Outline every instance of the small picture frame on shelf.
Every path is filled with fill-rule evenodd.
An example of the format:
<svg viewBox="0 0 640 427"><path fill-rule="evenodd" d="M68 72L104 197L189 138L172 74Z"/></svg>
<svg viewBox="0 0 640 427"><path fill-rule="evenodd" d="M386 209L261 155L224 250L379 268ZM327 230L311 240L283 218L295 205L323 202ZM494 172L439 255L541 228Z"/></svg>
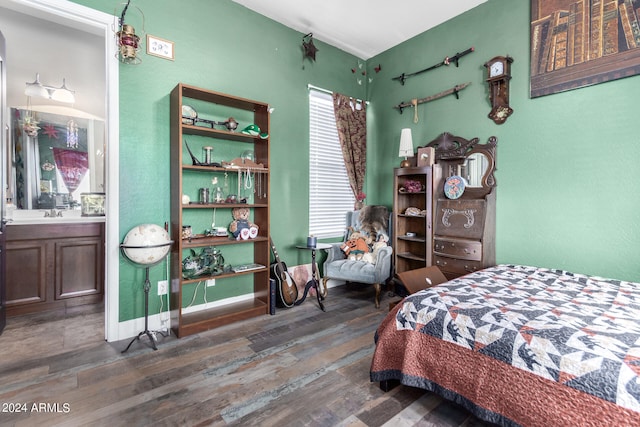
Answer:
<svg viewBox="0 0 640 427"><path fill-rule="evenodd" d="M419 167L432 166L435 162L435 149L432 147L418 147L417 152L417 166Z"/></svg>

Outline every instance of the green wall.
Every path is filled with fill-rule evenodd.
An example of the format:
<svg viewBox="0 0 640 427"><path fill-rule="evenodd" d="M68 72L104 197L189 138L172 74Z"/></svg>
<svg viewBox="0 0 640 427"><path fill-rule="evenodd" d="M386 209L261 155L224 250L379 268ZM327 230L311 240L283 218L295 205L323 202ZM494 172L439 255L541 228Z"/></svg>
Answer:
<svg viewBox="0 0 640 427"><path fill-rule="evenodd" d="M175 42L175 61L169 61L141 53L142 63L137 66L120 64L120 234L122 239L130 228L141 223L163 224L170 219L169 192L169 93L179 82L268 103L276 109L271 117L271 231L282 259L291 265L308 263L308 254L295 250L295 245L304 242L308 233L308 84L363 98L365 94L364 86L358 85L350 69L357 64L358 58L315 40L318 50L316 63L304 60L304 70L301 46L303 34L276 23L228 0L133 0L124 21L135 27L138 34L142 33L142 17L137 8L143 11L145 33ZM120 321L143 316L143 296L140 290L144 272L122 258L120 268ZM81 4L112 14L120 15L124 4L120 1L76 0ZM151 270L152 296L157 281L167 277L163 267L158 266ZM150 312L157 312L157 298L151 298ZM217 212L217 222L224 223L224 214Z"/></svg>
<svg viewBox="0 0 640 427"><path fill-rule="evenodd" d="M541 98L529 99L529 1L492 0L367 61L370 83L358 85L350 69L357 65L358 58L317 41L317 62L302 61L301 34L226 0L134 0L125 20L141 32L142 22L137 7L143 11L145 32L175 42L175 62L141 54L143 62L138 66L120 65L120 236L137 224L169 222L169 94L178 81L268 103L276 109L271 118L271 232L282 257L290 265L308 263L307 255L293 248L308 235L308 112L307 83L369 100L368 121L368 166L366 190L368 203L391 205L393 168L399 165L397 153L401 127L412 127L415 146L425 144L444 131L485 142L492 134L498 138L497 262L539 265L640 281L640 269L635 257L640 230L636 212L638 207L637 184L640 178L634 159L640 157L635 102L640 92L640 77L634 77ZM486 118L490 109L483 64L493 56L512 55L511 105L516 112L501 126ZM143 316L143 303L140 288L143 272L122 260L120 267L120 321ZM419 124L414 124L411 108L401 115L391 107L401 102L430 95L464 82L472 82L457 99L449 97L419 106ZM461 59L459 68L452 65L409 79L403 87L391 78L404 72L418 71L473 45L476 51ZM120 1L75 0L81 4L118 16L124 4ZM152 269L152 283L165 277L162 267ZM372 71L377 64L383 66L379 74Z"/></svg>
<svg viewBox="0 0 640 427"><path fill-rule="evenodd" d="M397 155L401 127L413 128L414 145L423 145L445 131L468 138L477 137L484 143L492 134L498 138L497 167L497 261L559 268L616 278L640 281L640 266L638 256L640 233L638 185L640 181L640 170L635 163L640 156L640 141L637 122L637 100L640 93L640 75L580 89L533 99L529 99L529 29L530 13L528 1L490 0L484 4L367 61L369 66L380 64L383 70L369 86L368 95L371 102L370 142L374 152L369 158L377 171L368 175L369 193L378 195L378 203L390 204L392 200L392 169L400 164ZM490 108L483 64L494 56L507 54L513 57L511 89L511 103L514 113L503 125L497 125L487 118ZM428 96L463 82L471 82L471 86L460 93L460 100L450 97L419 106L419 123L414 125L412 108L401 115L391 107L401 102ZM391 78L402 73L420 70L472 45L476 51L462 58L459 66L442 67L410 79L402 86Z"/></svg>

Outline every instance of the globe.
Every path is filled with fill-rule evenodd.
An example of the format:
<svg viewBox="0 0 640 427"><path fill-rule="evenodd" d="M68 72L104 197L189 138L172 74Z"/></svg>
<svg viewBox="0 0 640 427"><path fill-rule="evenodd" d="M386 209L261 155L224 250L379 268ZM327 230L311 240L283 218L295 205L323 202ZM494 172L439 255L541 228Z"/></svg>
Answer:
<svg viewBox="0 0 640 427"><path fill-rule="evenodd" d="M172 242L169 235L165 229L155 224L142 224L131 229L126 235L121 246L123 252L128 259L137 264L144 265L152 265L157 263L166 257L169 252Z"/></svg>

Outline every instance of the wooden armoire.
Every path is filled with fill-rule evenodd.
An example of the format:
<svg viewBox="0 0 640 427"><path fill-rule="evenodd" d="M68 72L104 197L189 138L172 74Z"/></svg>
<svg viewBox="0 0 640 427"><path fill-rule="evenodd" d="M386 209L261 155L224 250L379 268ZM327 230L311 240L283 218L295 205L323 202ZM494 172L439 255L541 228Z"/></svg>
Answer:
<svg viewBox="0 0 640 427"><path fill-rule="evenodd" d="M395 273L433 265L437 266L449 280L495 264L496 150L497 139L491 136L486 144L479 144L479 138L466 139L446 132L424 146L435 148L435 164L417 169L395 169L394 217L396 234L394 240ZM409 173L413 179L418 171L424 178L419 180L422 186L420 195L407 196L403 178ZM425 226L416 227L417 234L404 224L418 221ZM451 183L457 180L463 182L456 191L451 191ZM417 210L409 208L419 208L419 220L410 217ZM419 206L412 206L406 200L419 200Z"/></svg>

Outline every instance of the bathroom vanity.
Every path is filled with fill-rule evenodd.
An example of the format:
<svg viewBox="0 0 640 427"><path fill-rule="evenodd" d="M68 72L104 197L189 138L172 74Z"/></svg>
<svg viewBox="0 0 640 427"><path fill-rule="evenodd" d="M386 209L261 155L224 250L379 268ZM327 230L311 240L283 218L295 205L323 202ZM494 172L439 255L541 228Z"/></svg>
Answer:
<svg viewBox="0 0 640 427"><path fill-rule="evenodd" d="M105 131L104 120L84 112L47 105L29 109L12 107L10 117L11 137L9 155L6 168L7 200L13 202L5 208L6 230L6 312L8 316L58 309L103 301L105 269L104 163ZM33 128L34 122L40 130Z"/></svg>
<svg viewBox="0 0 640 427"><path fill-rule="evenodd" d="M105 228L104 217L87 218L80 216L80 211L31 210L27 211L15 211L14 217L6 226L6 307L8 316L13 316L74 306L102 302L104 292L104 257Z"/></svg>

